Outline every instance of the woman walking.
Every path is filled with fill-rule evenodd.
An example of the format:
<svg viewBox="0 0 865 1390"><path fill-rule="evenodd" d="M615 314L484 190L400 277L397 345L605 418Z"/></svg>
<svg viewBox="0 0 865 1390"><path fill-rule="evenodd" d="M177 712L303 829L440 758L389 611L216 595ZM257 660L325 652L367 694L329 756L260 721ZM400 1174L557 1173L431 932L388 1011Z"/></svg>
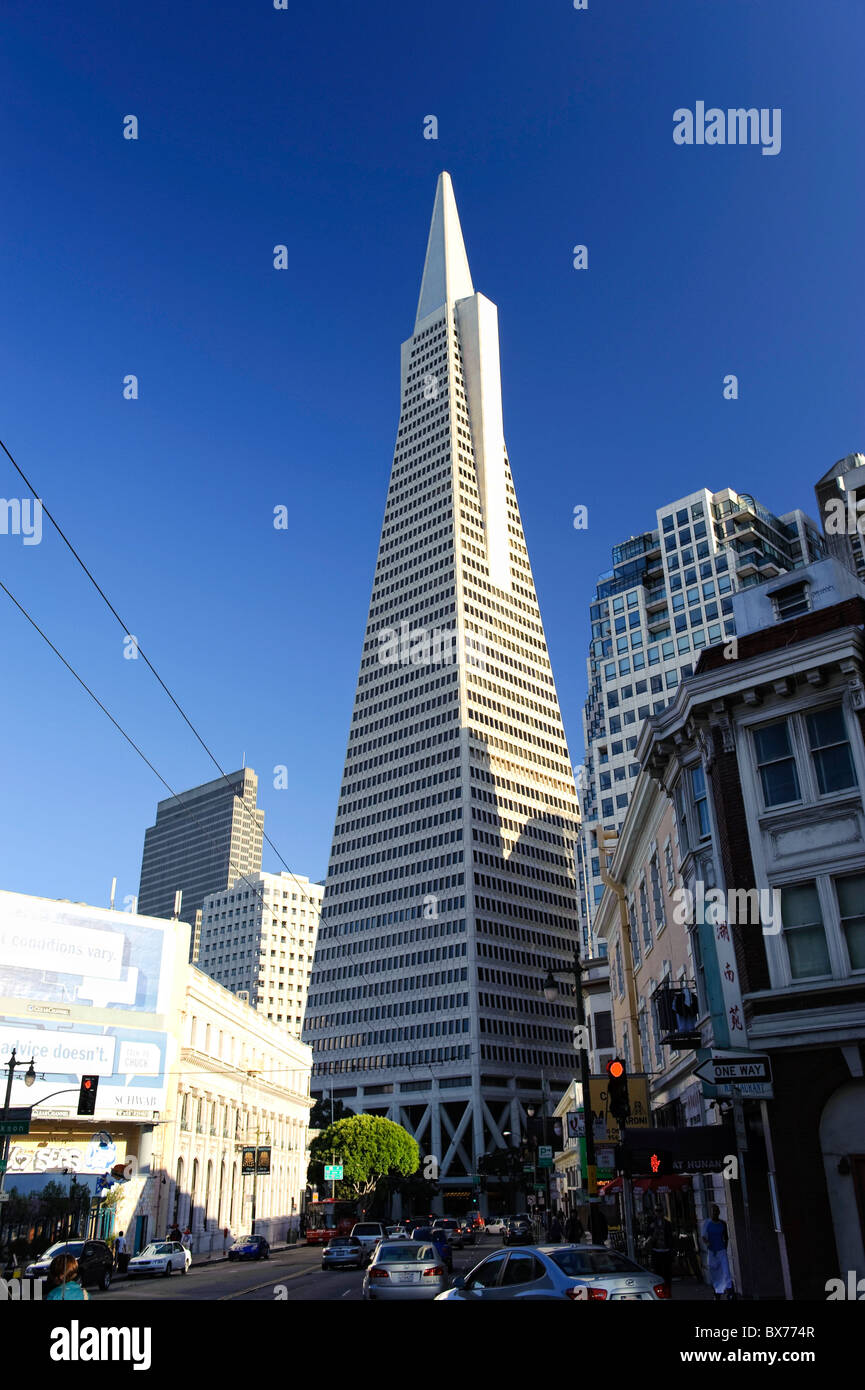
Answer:
<svg viewBox="0 0 865 1390"><path fill-rule="evenodd" d="M735 1299L735 1293L727 1255L728 1233L726 1222L721 1220L718 1205L712 1205L710 1218L704 1223L702 1238L708 1252L708 1269L709 1279L713 1287L715 1300L719 1301L725 1296L729 1299Z"/></svg>

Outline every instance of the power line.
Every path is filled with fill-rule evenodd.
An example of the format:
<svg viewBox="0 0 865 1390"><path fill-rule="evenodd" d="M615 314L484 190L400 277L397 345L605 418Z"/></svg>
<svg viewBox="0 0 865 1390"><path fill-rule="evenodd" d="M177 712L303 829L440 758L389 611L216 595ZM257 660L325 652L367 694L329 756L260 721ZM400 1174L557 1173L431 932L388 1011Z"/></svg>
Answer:
<svg viewBox="0 0 865 1390"><path fill-rule="evenodd" d="M34 485L27 477L1 438L0 446L58 534L86 575L120 626L126 637L130 636L130 630L62 528L37 491ZM226 783L232 787L230 779L214 754L139 644L136 638L136 650L156 679ZM262 828L262 837L274 852L286 871L298 886L302 886L271 839ZM254 820L252 813L246 805L245 798L238 798L243 810Z"/></svg>
<svg viewBox="0 0 865 1390"><path fill-rule="evenodd" d="M189 807L184 804L179 796L149 759L67 660L29 613L19 602L5 584L0 579L0 587L39 635L128 743L183 809L187 811L203 834L207 837L207 832ZM259 898L263 909L270 913L275 924L277 920L276 915L266 904L262 893L258 886L245 876L229 857L229 867L237 872L236 882L245 882ZM300 938L292 938L291 944L300 945ZM209 838L208 842L214 847L218 847L215 840Z"/></svg>

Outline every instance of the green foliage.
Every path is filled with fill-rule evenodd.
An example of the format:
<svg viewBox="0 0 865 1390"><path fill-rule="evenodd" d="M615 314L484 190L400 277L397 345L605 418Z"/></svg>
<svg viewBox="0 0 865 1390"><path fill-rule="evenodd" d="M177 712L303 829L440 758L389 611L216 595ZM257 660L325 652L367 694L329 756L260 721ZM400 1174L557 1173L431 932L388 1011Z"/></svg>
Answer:
<svg viewBox="0 0 865 1390"><path fill-rule="evenodd" d="M373 1191L379 1179L388 1174L408 1176L420 1167L420 1155L417 1143L402 1126L382 1117L366 1115L355 1115L340 1120L323 1131L311 1144L310 1180L321 1183L323 1179L323 1165L334 1161L343 1165L344 1177L336 1195L360 1196Z"/></svg>

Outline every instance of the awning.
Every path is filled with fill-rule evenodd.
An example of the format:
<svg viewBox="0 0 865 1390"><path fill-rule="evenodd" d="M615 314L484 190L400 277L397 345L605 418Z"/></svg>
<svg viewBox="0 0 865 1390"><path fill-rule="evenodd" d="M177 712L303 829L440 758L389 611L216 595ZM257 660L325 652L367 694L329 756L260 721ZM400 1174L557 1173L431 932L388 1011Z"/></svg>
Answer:
<svg viewBox="0 0 865 1390"><path fill-rule="evenodd" d="M671 1175L667 1176L652 1176L635 1178L632 1182L632 1190L641 1192L652 1191L660 1193L685 1190L691 1188L691 1180L689 1175ZM603 1186L603 1196L619 1194L623 1191L622 1177L618 1177ZM599 1188L603 1185L599 1183Z"/></svg>

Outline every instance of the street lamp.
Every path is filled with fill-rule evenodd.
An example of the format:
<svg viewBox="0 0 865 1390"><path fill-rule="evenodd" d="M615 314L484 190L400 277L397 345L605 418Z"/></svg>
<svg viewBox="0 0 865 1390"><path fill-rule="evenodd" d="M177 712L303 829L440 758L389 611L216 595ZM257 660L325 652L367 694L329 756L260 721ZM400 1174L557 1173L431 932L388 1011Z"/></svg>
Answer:
<svg viewBox="0 0 865 1390"><path fill-rule="evenodd" d="M10 1103L13 1081L16 1068L23 1066L23 1061L19 1061L13 1048L7 1066L8 1076L2 1113L3 1129L9 1127L6 1123L9 1118ZM0 1191L2 1193L11 1145L11 1134L3 1134L0 1138ZM24 1077L24 1082L27 1087L32 1087L36 1079L36 1073L33 1058Z"/></svg>

